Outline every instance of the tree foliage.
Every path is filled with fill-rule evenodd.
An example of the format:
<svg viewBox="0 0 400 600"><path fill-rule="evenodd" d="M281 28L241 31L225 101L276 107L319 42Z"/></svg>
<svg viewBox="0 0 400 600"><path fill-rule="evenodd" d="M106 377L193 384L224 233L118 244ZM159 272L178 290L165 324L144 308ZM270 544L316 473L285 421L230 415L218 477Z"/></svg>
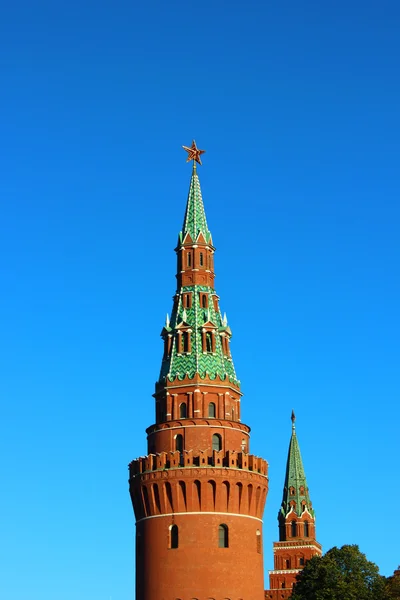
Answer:
<svg viewBox="0 0 400 600"><path fill-rule="evenodd" d="M356 545L346 545L341 548L334 547L321 557L313 557L299 574L290 600L385 600L389 598L387 591L385 578L379 575L378 568L375 564L369 561Z"/></svg>
<svg viewBox="0 0 400 600"><path fill-rule="evenodd" d="M400 565L399 569L395 572L393 576L387 578L386 583L387 597L388 595L389 600L400 600Z"/></svg>

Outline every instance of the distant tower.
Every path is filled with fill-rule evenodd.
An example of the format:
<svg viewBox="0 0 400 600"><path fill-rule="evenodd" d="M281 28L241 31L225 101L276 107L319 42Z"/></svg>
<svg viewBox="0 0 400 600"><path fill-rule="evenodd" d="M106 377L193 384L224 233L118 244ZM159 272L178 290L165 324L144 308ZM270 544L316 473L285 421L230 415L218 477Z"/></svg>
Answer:
<svg viewBox="0 0 400 600"><path fill-rule="evenodd" d="M136 519L136 600L264 600L262 537L262 518L268 487L267 462L249 453L249 427L241 422L241 393L230 350L231 331L226 318L220 311L219 298L214 288L214 245L207 224L196 166L202 152L193 143L187 150L193 166L185 215L177 246L177 290L174 296L171 318L167 318L161 333L164 343L164 351L159 379L155 389L155 423L147 429L147 456L134 460L130 465L130 491Z"/></svg>
<svg viewBox="0 0 400 600"><path fill-rule="evenodd" d="M311 557L322 554L322 546L316 541L315 524L315 514L309 497L309 493L296 433L294 412L292 410L292 432L288 454L282 504L278 514L279 530L279 542L275 542L273 546L274 556L274 570L270 571L270 589L265 592L265 599L279 600L290 597L296 576Z"/></svg>

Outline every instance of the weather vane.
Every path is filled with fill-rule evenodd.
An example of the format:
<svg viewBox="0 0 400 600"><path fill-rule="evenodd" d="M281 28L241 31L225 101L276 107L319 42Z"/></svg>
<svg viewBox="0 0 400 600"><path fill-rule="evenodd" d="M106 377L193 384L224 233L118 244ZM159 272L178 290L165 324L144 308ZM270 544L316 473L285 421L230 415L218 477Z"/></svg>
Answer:
<svg viewBox="0 0 400 600"><path fill-rule="evenodd" d="M187 162L189 162L193 160L193 167L196 168L196 162L200 164L201 165L202 163L200 158L201 154L205 154L205 150L201 150L197 148L195 140L193 140L192 143L191 147L182 146L184 150L188 153Z"/></svg>

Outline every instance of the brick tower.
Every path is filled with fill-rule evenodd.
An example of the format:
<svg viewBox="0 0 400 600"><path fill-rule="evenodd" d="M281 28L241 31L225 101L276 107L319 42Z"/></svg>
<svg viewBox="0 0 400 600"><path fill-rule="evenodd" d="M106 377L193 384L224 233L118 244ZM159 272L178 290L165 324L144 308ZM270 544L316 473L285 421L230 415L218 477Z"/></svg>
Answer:
<svg viewBox="0 0 400 600"><path fill-rule="evenodd" d="M290 597L296 576L311 557L322 554L321 545L316 541L315 524L315 515L310 498L295 428L295 416L292 410L292 432L288 454L282 504L278 514L279 530L279 542L275 542L273 546L274 556L274 570L270 571L270 589L265 592L265 599L279 600Z"/></svg>
<svg viewBox="0 0 400 600"><path fill-rule="evenodd" d="M136 519L136 600L264 600L262 541L262 518L268 487L266 461L249 453L249 427L241 422L240 402L241 398L240 383L236 375L230 350L231 331L219 308L219 298L214 288L214 246L205 215L196 163L201 164L199 151L193 141L192 147L186 149L193 166L185 215L177 246L177 290L174 296L171 318L167 318L161 333L164 349L160 375L155 387L155 423L147 429L147 456L134 460L130 465L130 492Z"/></svg>

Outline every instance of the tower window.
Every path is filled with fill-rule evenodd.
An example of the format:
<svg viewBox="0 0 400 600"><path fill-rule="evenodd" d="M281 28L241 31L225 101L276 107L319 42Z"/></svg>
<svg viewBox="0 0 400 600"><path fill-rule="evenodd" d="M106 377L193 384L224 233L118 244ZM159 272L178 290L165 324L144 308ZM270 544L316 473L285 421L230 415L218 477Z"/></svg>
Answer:
<svg viewBox="0 0 400 600"><path fill-rule="evenodd" d="M185 332L182 333L182 351L186 353L189 352L189 333L185 331Z"/></svg>
<svg viewBox="0 0 400 600"><path fill-rule="evenodd" d="M256 537L257 553L261 554L261 534L260 530L257 530L256 533Z"/></svg>
<svg viewBox="0 0 400 600"><path fill-rule="evenodd" d="M191 265L191 252L188 252L187 255L187 266L190 267Z"/></svg>
<svg viewBox="0 0 400 600"><path fill-rule="evenodd" d="M181 403L179 409L180 414L180 418L186 418L187 416L187 407L186 403Z"/></svg>
<svg viewBox="0 0 400 600"><path fill-rule="evenodd" d="M218 528L218 542L219 548L228 548L229 546L229 537L228 526L224 524L220 524Z"/></svg>
<svg viewBox="0 0 400 600"><path fill-rule="evenodd" d="M201 299L202 303L202 308L207 308L207 295L205 294L203 294Z"/></svg>
<svg viewBox="0 0 400 600"><path fill-rule="evenodd" d="M203 253L200 253L200 266L203 266L204 264L204 262Z"/></svg>
<svg viewBox="0 0 400 600"><path fill-rule="evenodd" d="M212 336L211 332L206 332L205 336L206 342L206 352L208 353L212 353Z"/></svg>
<svg viewBox="0 0 400 600"><path fill-rule="evenodd" d="M213 434L212 439L212 450L218 451L222 450L222 440L221 435L217 434Z"/></svg>
<svg viewBox="0 0 400 600"><path fill-rule="evenodd" d="M208 406L208 417L213 418L215 418L216 414L216 407L215 403L211 402L210 402Z"/></svg>
<svg viewBox="0 0 400 600"><path fill-rule="evenodd" d="M290 569L290 560L288 559L285 560L285 565L286 569Z"/></svg>
<svg viewBox="0 0 400 600"><path fill-rule="evenodd" d="M305 566L303 565L305 564L304 557L300 557L299 561L299 565L301 566Z"/></svg>
<svg viewBox="0 0 400 600"><path fill-rule="evenodd" d="M171 525L170 528L170 548L173 549L177 549L179 545L179 533L178 526L176 525Z"/></svg>
<svg viewBox="0 0 400 600"><path fill-rule="evenodd" d="M183 452L183 437L181 434L177 434L175 438L175 447L176 451Z"/></svg>
<svg viewBox="0 0 400 600"><path fill-rule="evenodd" d="M309 537L309 525L308 521L305 521L304 524L304 535L305 537Z"/></svg>
<svg viewBox="0 0 400 600"><path fill-rule="evenodd" d="M294 520L292 521L291 522L291 537L296 537L297 531L297 525L295 520Z"/></svg>

